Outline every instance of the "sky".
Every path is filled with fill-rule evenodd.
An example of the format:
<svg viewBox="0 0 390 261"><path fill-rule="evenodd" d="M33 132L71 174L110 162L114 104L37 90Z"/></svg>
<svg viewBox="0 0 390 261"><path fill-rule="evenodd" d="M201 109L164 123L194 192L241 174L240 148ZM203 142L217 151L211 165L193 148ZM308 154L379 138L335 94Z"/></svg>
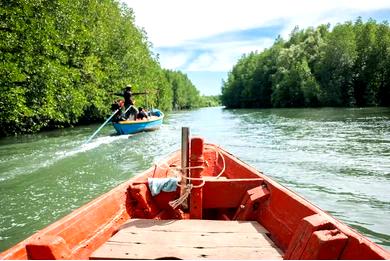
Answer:
<svg viewBox="0 0 390 261"><path fill-rule="evenodd" d="M121 0L134 10L136 25L146 31L148 39L152 44L153 52L159 54L159 62L163 68L181 71L186 74L202 95L217 95L221 93L222 79L226 80L228 74L241 56L252 51L261 51L271 46L278 35L286 39L294 27L298 26L302 29L312 26L329 23L333 26L346 21L355 21L360 15L364 21L372 18L379 22L386 20L390 21L390 0L300 0L288 1L274 0L270 1L256 0L159 0Z"/></svg>

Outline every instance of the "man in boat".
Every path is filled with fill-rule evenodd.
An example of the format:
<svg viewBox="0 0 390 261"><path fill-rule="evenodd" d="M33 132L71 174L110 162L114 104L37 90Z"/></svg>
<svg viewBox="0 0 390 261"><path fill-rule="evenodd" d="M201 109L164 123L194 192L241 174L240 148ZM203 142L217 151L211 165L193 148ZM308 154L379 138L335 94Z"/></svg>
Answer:
<svg viewBox="0 0 390 261"><path fill-rule="evenodd" d="M114 94L119 96L123 96L124 100L125 111L127 111L125 117L128 119L132 120L136 120L136 115L137 117L138 112L137 108L134 106L135 102L132 97L134 95L146 94L146 92L142 92L134 93L132 92L132 88L130 84L126 86L123 93L114 93ZM127 108L132 107L129 109Z"/></svg>
<svg viewBox="0 0 390 261"><path fill-rule="evenodd" d="M144 108L140 107L139 106L138 111L139 111L137 115L137 120L140 119L138 120L143 120L144 118L149 119L148 115L147 114L147 113Z"/></svg>
<svg viewBox="0 0 390 261"><path fill-rule="evenodd" d="M113 122L117 122L121 121L126 120L123 114L122 110L123 104L123 100L117 100L112 103L111 108L112 112L118 111L116 113L112 119Z"/></svg>

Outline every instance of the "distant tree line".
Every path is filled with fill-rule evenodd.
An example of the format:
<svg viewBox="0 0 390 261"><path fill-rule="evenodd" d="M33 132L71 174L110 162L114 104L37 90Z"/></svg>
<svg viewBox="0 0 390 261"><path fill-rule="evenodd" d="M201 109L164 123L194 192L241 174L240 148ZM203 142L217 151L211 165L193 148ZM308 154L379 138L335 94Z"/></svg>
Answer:
<svg viewBox="0 0 390 261"><path fill-rule="evenodd" d="M351 107L356 106L390 106L390 28L388 22L378 23L372 19L364 23L360 17L354 22L349 22L338 24L331 30L329 24L303 30L296 27L292 32L287 42L278 36L272 47L266 49L260 53L254 52L242 56L229 73L227 80L223 82L221 102L228 107L235 108L300 107L335 106Z"/></svg>
<svg viewBox="0 0 390 261"><path fill-rule="evenodd" d="M221 105L220 98L221 97L217 95L213 96L201 96L199 92L190 80L187 75L179 71L164 69L165 75L172 90L172 101L173 109L177 110L190 109L201 107L213 107Z"/></svg>
<svg viewBox="0 0 390 261"><path fill-rule="evenodd" d="M172 90L172 100L173 108L177 110L178 109L190 109L194 107L199 107L201 99L199 92L186 75L179 71L165 70L165 75Z"/></svg>
<svg viewBox="0 0 390 261"><path fill-rule="evenodd" d="M202 99L196 89L183 73L164 70L159 64L158 55L153 53L144 30L135 26L133 10L116 0L9 0L0 2L0 127L0 136L10 135L16 133L34 132L42 129L55 128L101 120L109 115L111 102L116 98L112 93L122 91L126 84L132 84L134 92L148 91L148 96L137 96L137 105L145 104L165 110L171 110L174 106L180 108L189 108L199 106Z"/></svg>
<svg viewBox="0 0 390 261"><path fill-rule="evenodd" d="M200 107L212 107L221 106L221 99L220 95L211 95L209 96L202 96L202 101L201 99Z"/></svg>

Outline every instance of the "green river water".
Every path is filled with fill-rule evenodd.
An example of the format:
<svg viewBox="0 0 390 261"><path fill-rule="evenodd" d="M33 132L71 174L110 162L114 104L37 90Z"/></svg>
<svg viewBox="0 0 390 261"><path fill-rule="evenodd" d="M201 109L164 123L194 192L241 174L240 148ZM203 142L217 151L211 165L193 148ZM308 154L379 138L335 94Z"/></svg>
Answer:
<svg viewBox="0 0 390 261"><path fill-rule="evenodd" d="M344 109L340 108L298 109L230 110L218 107L170 113L159 130L131 135L115 136L113 126L107 126L87 145L82 144L100 125L92 125L22 136L0 138L0 252L9 247L89 201L149 167L180 147L181 126L189 126L192 135L203 136L207 142L218 144L242 160L260 170L282 184L349 225L384 247L390 250L390 108Z"/></svg>

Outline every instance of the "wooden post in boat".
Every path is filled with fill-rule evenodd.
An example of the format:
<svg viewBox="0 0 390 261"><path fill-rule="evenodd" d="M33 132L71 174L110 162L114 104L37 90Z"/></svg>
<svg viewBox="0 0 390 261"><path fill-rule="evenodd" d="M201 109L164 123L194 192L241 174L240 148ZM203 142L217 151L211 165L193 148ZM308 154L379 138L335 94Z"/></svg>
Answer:
<svg viewBox="0 0 390 261"><path fill-rule="evenodd" d="M202 178L202 174L203 168L192 168L193 167L203 166L204 162L203 153L204 146L204 142L202 138L197 137L191 139L191 150L190 165L191 169L190 174L191 172L191 178ZM190 200L190 219L202 219L202 212L203 206L202 202L203 198L203 191L202 186L203 180L192 180L193 188L191 191Z"/></svg>
<svg viewBox="0 0 390 261"><path fill-rule="evenodd" d="M182 127L181 151L181 163L182 175L188 178L189 174L187 167L189 166L189 141L190 131L188 127ZM181 197L184 193L186 188L187 183L189 183L189 180L182 178L181 182L180 183L181 187L181 191L180 195ZM188 209L188 201L187 198L182 204L183 209Z"/></svg>

